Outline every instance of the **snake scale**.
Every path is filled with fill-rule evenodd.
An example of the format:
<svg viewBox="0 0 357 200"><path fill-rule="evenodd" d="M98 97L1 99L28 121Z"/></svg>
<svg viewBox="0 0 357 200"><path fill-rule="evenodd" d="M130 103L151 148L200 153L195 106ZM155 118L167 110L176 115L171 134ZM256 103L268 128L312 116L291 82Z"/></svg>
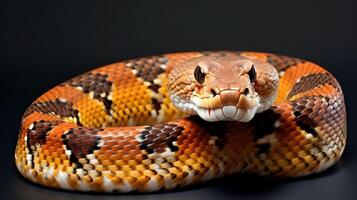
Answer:
<svg viewBox="0 0 357 200"><path fill-rule="evenodd" d="M320 66L311 62L296 58L268 53L250 52L206 51L174 53L128 60L98 68L78 76L55 87L42 95L29 106L23 116L15 154L16 166L22 175L33 182L49 187L81 191L116 192L147 192L172 189L239 172L251 173L265 176L296 177L324 171L338 161L345 147L346 141L346 114L343 94L339 83L330 73Z"/></svg>

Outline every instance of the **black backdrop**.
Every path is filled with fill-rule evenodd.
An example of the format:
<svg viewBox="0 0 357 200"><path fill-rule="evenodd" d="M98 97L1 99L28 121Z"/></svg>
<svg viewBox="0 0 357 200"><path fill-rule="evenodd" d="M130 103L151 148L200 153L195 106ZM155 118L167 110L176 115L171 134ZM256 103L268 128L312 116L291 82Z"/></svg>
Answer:
<svg viewBox="0 0 357 200"><path fill-rule="evenodd" d="M166 198L171 199L219 199L245 198L250 199L335 199L339 198L350 199L357 194L356 141L356 114L357 108L354 104L357 97L354 90L357 59L356 24L356 4L348 1L328 0L324 1L300 0L289 1L285 0L246 0L242 1L224 0L191 1L187 0L122 1L66 0L17 0L2 2L1 15L1 114L0 179L1 199L146 199ZM73 76L98 66L129 58L172 52L194 50L217 50L215 49L265 51L295 56L316 62L324 66L338 78L344 90L348 109L348 147L340 163L321 175L291 180L273 180L236 175L200 185L166 193L138 195L110 195L74 193L44 188L33 184L21 178L15 169L13 156L21 115L25 109L37 96L56 85Z"/></svg>

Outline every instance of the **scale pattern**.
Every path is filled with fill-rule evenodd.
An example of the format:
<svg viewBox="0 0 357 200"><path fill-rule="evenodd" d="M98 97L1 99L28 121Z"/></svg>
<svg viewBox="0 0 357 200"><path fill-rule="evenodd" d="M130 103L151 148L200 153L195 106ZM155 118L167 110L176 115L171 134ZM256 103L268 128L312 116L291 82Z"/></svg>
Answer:
<svg viewBox="0 0 357 200"><path fill-rule="evenodd" d="M137 191L144 192L171 189L205 181L237 172L245 172L271 176L294 177L302 176L323 171L338 161L345 147L346 141L346 115L343 94L338 82L328 71L313 63L295 58L266 53L248 52L190 52L163 55L130 60L102 67L76 77L52 89L41 96L27 109L23 117L15 154L16 166L23 176L37 183L50 187L84 191L125 192ZM276 101L270 109L257 115L249 123L231 122L206 122L193 116L189 117L177 110L170 102L166 85L168 73L178 63L200 56L214 54L222 55L235 54L264 60L276 67L280 75L280 84Z"/></svg>

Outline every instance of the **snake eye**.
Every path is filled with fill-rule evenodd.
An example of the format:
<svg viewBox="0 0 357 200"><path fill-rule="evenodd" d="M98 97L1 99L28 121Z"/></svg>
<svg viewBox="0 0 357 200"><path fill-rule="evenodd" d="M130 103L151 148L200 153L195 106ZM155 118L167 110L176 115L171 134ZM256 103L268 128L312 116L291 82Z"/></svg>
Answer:
<svg viewBox="0 0 357 200"><path fill-rule="evenodd" d="M194 71L194 76L196 80L198 83L203 84L205 79L206 74L203 73L200 66L198 65L197 65Z"/></svg>
<svg viewBox="0 0 357 200"><path fill-rule="evenodd" d="M252 83L256 78L256 72L254 66L255 65L253 65L248 73L249 78Z"/></svg>

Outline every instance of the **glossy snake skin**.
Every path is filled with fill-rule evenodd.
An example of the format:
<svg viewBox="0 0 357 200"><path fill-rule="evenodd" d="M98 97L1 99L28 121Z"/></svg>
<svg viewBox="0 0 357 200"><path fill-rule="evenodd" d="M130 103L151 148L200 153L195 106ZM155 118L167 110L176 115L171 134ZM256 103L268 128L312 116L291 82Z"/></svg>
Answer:
<svg viewBox="0 0 357 200"><path fill-rule="evenodd" d="M16 165L21 174L29 180L48 187L82 191L127 192L135 191L146 192L171 189L205 181L233 173L242 172L281 177L297 177L319 172L328 168L338 161L345 147L346 141L346 117L343 93L336 79L319 65L300 59L272 54L252 52L225 52L196 52L165 54L157 56L134 59L105 66L80 75L48 91L31 104L23 116L15 155ZM274 104L266 111L256 114L253 119L246 123L234 121L228 122L207 122L195 116L188 117L171 103L167 85L169 72L177 65L190 59L206 55L225 56L231 54L262 60L274 66L279 73L279 88Z"/></svg>

